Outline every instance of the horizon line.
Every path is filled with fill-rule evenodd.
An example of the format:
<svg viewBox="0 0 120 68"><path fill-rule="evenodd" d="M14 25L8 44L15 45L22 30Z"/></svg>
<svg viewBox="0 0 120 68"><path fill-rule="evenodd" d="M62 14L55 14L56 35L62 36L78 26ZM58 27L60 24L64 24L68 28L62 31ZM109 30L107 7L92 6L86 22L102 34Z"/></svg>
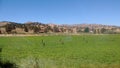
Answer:
<svg viewBox="0 0 120 68"><path fill-rule="evenodd" d="M120 26L120 25L114 25L108 24L96 23L63 23L65 24L59 23L60 24L51 22L47 23L38 21L29 21L23 22L11 21L0 21L0 23L3 22L10 22L23 24L31 22L32 23L38 22L39 23L46 24L50 24L63 25L72 25L85 24L92 24L101 25L114 26Z"/></svg>

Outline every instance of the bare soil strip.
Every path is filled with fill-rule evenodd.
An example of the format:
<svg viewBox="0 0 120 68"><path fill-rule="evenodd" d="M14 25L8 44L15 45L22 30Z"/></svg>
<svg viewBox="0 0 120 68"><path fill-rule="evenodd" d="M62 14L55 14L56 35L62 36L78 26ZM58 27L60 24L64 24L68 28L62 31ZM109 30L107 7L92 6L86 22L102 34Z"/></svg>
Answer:
<svg viewBox="0 0 120 68"><path fill-rule="evenodd" d="M62 33L64 34L59 33L61 34L57 33L52 33L54 34L0 34L0 38L2 36L7 36L5 37L10 36L47 36L60 35L111 35L109 34L76 34L70 33L66 34ZM118 34L113 34L116 35Z"/></svg>

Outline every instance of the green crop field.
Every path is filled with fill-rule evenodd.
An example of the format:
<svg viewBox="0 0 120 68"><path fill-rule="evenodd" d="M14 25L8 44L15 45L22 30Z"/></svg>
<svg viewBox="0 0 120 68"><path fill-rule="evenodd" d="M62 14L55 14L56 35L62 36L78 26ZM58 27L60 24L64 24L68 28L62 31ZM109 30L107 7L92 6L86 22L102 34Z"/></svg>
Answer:
<svg viewBox="0 0 120 68"><path fill-rule="evenodd" d="M73 35L74 36L68 35L59 35L57 36L18 36L0 37L0 48L2 48L2 52L0 53L1 59L1 61L5 62L6 61L12 62L16 64L18 68L120 68L120 35L81 35L77 36Z"/></svg>

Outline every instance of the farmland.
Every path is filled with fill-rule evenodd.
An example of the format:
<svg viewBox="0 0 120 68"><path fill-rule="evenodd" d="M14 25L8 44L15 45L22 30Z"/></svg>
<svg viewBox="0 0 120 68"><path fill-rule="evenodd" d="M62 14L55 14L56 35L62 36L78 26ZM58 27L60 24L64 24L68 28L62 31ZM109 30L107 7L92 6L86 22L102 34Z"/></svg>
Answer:
<svg viewBox="0 0 120 68"><path fill-rule="evenodd" d="M57 36L11 36L5 37L7 36L1 36L0 39L0 48L2 48L1 56L1 60L4 62L7 61L14 62L18 67L19 68L111 68L120 68L120 35L77 35L59 35Z"/></svg>

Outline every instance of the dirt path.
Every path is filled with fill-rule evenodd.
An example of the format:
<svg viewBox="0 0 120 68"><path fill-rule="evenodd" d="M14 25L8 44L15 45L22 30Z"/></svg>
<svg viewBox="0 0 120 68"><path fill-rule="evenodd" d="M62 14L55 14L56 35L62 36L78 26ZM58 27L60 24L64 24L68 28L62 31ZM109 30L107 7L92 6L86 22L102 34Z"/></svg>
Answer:
<svg viewBox="0 0 120 68"><path fill-rule="evenodd" d="M82 35L80 36L85 35L111 35L109 34L68 34L70 33L66 34L52 33L54 34L0 34L0 37L4 36L8 37L6 36L47 36L60 35ZM116 35L116 34L115 33L115 35Z"/></svg>

